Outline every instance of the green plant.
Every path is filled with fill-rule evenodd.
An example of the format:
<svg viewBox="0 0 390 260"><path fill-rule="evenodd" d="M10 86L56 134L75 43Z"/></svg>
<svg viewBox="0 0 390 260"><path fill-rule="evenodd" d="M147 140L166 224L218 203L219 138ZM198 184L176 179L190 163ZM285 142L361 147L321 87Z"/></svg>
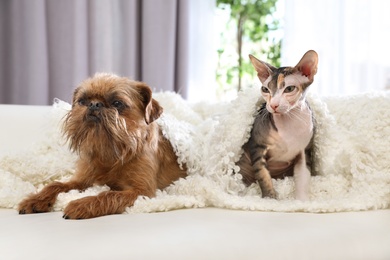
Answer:
<svg viewBox="0 0 390 260"><path fill-rule="evenodd" d="M216 75L217 80L221 86L222 75L226 76L222 78L231 85L235 74L238 80L237 85L237 91L242 90L242 79L245 74L249 75L253 75L253 69L248 58L243 58L243 50L245 45L248 45L251 53L257 56L265 57L267 62L276 66L280 66L280 58L281 40L274 39L270 39L268 32L279 29L279 22L271 17L276 10L276 4L277 0L217 0L217 7L223 9L230 9L230 22L234 23L236 31L235 40L236 44L237 60L236 65L226 68L221 63L221 59L225 52L226 46L222 46L218 51L219 62L218 66L219 70ZM227 33L232 33L228 28L222 33L222 37Z"/></svg>

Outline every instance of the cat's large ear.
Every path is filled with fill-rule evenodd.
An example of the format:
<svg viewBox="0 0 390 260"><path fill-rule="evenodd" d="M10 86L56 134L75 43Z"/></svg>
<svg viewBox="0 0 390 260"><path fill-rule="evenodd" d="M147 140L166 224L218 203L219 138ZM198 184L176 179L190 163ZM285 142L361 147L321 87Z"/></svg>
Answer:
<svg viewBox="0 0 390 260"><path fill-rule="evenodd" d="M316 52L312 50L308 50L304 55L299 62L295 67L295 68L299 71L311 81L313 81L314 76L317 72L318 56Z"/></svg>
<svg viewBox="0 0 390 260"><path fill-rule="evenodd" d="M250 58L252 64L256 70L258 74L258 77L263 84L268 78L271 75L272 71L276 69L276 68L269 64L265 62L259 60L255 57L253 55L249 54L249 58Z"/></svg>

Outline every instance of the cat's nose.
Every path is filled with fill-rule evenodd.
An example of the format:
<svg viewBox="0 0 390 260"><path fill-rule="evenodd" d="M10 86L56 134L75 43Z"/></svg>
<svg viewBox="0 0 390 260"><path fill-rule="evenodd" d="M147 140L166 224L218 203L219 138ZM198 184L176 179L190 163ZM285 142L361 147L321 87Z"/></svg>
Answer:
<svg viewBox="0 0 390 260"><path fill-rule="evenodd" d="M276 111L279 106L280 105L271 105L273 104L270 105L273 110Z"/></svg>

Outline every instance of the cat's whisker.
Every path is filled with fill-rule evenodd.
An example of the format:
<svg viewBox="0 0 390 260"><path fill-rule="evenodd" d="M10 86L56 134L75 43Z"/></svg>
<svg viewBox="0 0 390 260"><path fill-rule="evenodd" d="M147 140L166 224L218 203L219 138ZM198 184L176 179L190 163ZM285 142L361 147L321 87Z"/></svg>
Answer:
<svg viewBox="0 0 390 260"><path fill-rule="evenodd" d="M310 122L307 121L302 113L300 113L297 111L292 111L287 115L291 118L290 119L299 121L303 123L304 125L308 125Z"/></svg>
<svg viewBox="0 0 390 260"><path fill-rule="evenodd" d="M268 121L267 118L269 115L267 111L265 110L261 110L258 116L260 117L262 122L266 122Z"/></svg>

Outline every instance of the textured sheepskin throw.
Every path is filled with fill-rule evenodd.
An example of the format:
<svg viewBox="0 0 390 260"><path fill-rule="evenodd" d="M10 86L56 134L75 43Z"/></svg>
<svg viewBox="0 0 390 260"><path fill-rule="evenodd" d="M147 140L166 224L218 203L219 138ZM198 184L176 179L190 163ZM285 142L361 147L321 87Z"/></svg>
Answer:
<svg viewBox="0 0 390 260"><path fill-rule="evenodd" d="M241 92L233 102L215 104L205 103L190 104L175 93L156 93L154 96L164 108L164 115L157 121L163 130L164 135L170 140L178 156L178 162L187 164L189 176L176 182L162 191L158 191L155 198L139 197L134 206L127 209L127 213L142 212L155 212L186 208L217 207L231 209L269 211L300 212L333 212L366 210L390 208L390 94L383 93L321 99L311 96L307 97L315 114L317 126L314 143L315 168L316 176L311 178L310 201L305 202L294 200L294 183L291 177L273 181L280 200L261 198L261 191L257 184L246 187L241 180L241 175L233 173L239 170L235 164L242 154L241 146L248 140L255 113L260 105L258 88L254 87ZM60 134L60 122L66 112L70 109L70 105L57 100L53 106L51 128L47 129L47 139L22 153L0 158L0 207L13 208L28 194L40 190L46 184L54 180L64 181L70 178L74 172L74 163L77 156L69 152ZM86 196L95 195L110 188L103 186L94 186L83 192L75 191L60 194L54 207L56 211L62 210L69 201Z"/></svg>

